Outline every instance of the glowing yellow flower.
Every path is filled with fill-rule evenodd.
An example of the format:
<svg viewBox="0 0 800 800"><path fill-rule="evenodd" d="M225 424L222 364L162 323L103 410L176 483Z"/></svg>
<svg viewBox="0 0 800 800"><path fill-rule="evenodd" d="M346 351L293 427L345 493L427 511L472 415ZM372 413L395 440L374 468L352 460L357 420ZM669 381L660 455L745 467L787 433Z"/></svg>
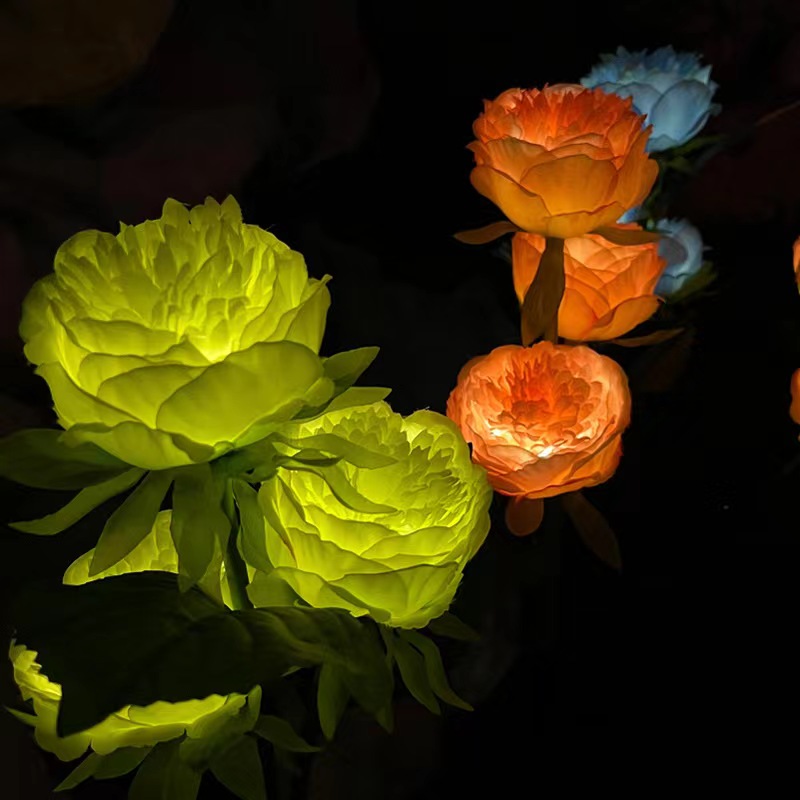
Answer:
<svg viewBox="0 0 800 800"><path fill-rule="evenodd" d="M465 567L485 539L489 526L488 509L492 494L483 470L471 463L469 451L457 428L445 416L421 410L405 418L393 412L384 402L332 413L292 427L295 438L332 434L369 450L395 459L390 465L368 468L342 462L330 468L337 474L300 470L280 470L275 478L262 484L258 498L266 516L267 552L276 569L264 578L281 578L310 606L347 608L354 616L369 614L381 623L404 628L420 628L449 608ZM251 598L260 605L262 583L258 573L250 589Z"/></svg>
<svg viewBox="0 0 800 800"><path fill-rule="evenodd" d="M272 423L289 419L303 406L326 403L334 391L317 354L323 333L329 298L325 280L309 279L303 258L269 232L243 223L238 205L230 196L221 206L212 199L190 210L174 200L166 200L161 218L130 227L122 225L119 235L85 230L65 242L56 254L54 273L37 282L24 302L20 333L26 343L25 354L49 385L66 441L90 441L129 464L151 470L207 461L262 437Z"/></svg>

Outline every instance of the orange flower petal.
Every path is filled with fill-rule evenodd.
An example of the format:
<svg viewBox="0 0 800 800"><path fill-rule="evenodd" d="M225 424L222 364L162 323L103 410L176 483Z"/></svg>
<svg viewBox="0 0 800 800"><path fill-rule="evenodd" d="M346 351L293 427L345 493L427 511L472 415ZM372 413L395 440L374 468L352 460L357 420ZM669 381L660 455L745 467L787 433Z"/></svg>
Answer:
<svg viewBox="0 0 800 800"><path fill-rule="evenodd" d="M800 424L800 368L792 374L790 387L792 399L790 409L790 415L795 423Z"/></svg>
<svg viewBox="0 0 800 800"><path fill-rule="evenodd" d="M569 214L581 211L594 211L608 203L613 196L617 181L617 170L611 162L606 160L597 161L585 155L573 155L541 163L532 164L523 174L520 182L524 188L542 197L549 212L553 215Z"/></svg>
<svg viewBox="0 0 800 800"><path fill-rule="evenodd" d="M496 204L510 220L522 229L535 231L545 229L549 215L545 206L540 197L527 191L510 177L489 166L477 166L471 171L470 179L476 190Z"/></svg>
<svg viewBox="0 0 800 800"><path fill-rule="evenodd" d="M590 341L599 341L613 339L623 335L651 317L657 309L660 303L660 299L654 295L632 298L623 302L614 308L606 315L597 321L592 329L588 331L583 340Z"/></svg>

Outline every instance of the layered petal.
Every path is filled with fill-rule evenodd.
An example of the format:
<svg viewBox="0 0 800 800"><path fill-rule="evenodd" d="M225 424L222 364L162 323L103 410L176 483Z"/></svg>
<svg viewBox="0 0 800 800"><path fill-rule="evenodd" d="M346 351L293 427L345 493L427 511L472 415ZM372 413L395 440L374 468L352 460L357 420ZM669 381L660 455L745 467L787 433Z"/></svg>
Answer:
<svg viewBox="0 0 800 800"><path fill-rule="evenodd" d="M447 414L459 427L472 448L473 459L484 467L494 488L502 494L531 499L542 499L603 482L615 472L621 453L621 434L630 422L630 398L625 375L616 363L588 348L539 342L532 347L503 346L474 361L461 374L447 404Z"/></svg>

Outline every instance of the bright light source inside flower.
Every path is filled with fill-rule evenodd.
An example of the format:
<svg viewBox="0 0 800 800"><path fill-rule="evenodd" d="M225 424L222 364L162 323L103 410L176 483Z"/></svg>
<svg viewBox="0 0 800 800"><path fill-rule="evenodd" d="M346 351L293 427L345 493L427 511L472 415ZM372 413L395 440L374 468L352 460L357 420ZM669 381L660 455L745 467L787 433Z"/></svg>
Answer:
<svg viewBox="0 0 800 800"><path fill-rule="evenodd" d="M485 467L494 488L504 494L537 499L601 483L613 474L621 454L621 433L629 422L630 398L624 373L615 362L586 347L558 345L541 342L529 348L513 346L500 347L485 357L473 360L463 372L448 401L447 413L460 427L465 437L473 446L473 459Z"/></svg>

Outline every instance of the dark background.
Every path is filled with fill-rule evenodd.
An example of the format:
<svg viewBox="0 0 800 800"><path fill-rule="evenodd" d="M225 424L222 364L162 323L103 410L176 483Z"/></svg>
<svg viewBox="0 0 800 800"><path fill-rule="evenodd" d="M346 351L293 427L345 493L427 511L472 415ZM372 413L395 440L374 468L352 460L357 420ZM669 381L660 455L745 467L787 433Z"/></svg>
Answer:
<svg viewBox="0 0 800 800"><path fill-rule="evenodd" d="M352 714L327 752L305 763L297 798L439 798L474 793L485 783L498 793L538 791L546 773L602 782L634 774L633 763L661 781L688 778L700 764L704 780L738 780L742 770L761 770L762 790L783 761L784 728L796 720L796 487L800 486L798 430L788 417L790 375L800 364L800 303L791 270L791 244L800 233L800 93L800 8L791 0L625 1L584 11L564 3L380 3L339 0L75 2L61 4L0 1L0 432L53 422L46 387L25 363L16 333L20 302L34 280L49 272L57 245L78 230L158 217L166 196L190 203L234 193L246 216L305 254L311 275L331 274L332 303L323 354L370 344L382 347L364 382L394 387L390 402L403 414L425 406L441 412L462 363L517 338L517 313L508 266L491 246L469 248L451 234L499 219L499 212L469 184L471 124L487 99L510 87L578 81L604 51L665 45L700 52L712 66L722 110L706 130L731 136L731 144L690 181L674 187L670 214L689 217L702 231L719 276L706 294L671 314L692 333L648 350L604 349L630 370L635 412L620 470L610 483L587 493L617 531L625 567L619 576L588 553L552 503L545 528L523 541L504 532L500 501L488 543L469 568L455 610L484 634L480 646L449 648L445 657L457 689L477 706L474 714L447 711L441 720L401 697L394 737ZM5 531L0 546L0 590L6 602L32 573L58 580L66 565L96 541L97 529L85 524L48 542ZM47 797L65 768L33 746L26 730L4 715L3 771L14 798ZM33 516L53 499L5 485L2 520ZM89 784L77 796L124 797L124 783ZM5 669L2 701L16 701ZM210 777L201 796L216 796Z"/></svg>

